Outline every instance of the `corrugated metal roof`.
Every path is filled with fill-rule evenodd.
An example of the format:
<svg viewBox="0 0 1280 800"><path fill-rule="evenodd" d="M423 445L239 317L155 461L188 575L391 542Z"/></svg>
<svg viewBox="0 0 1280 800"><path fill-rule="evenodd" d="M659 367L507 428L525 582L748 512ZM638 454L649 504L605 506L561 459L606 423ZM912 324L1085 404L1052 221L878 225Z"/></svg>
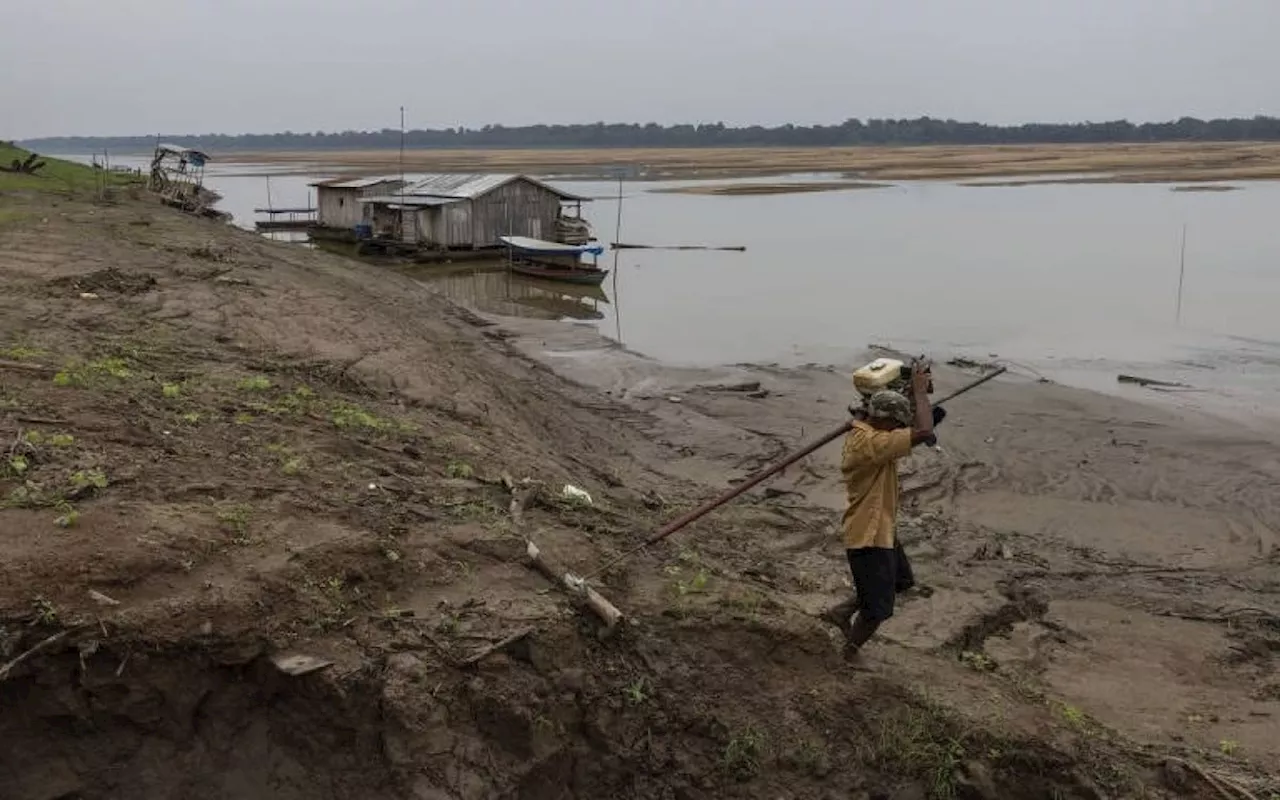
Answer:
<svg viewBox="0 0 1280 800"><path fill-rule="evenodd" d="M382 205L413 207L426 207L447 205L459 202L466 198L448 197L432 197L409 194L402 195L396 194L389 194L364 197L357 200L361 203L370 203Z"/></svg>
<svg viewBox="0 0 1280 800"><path fill-rule="evenodd" d="M156 149L180 155L195 155L207 160L211 160L207 154L200 151L177 144L163 143L157 145Z"/></svg>
<svg viewBox="0 0 1280 800"><path fill-rule="evenodd" d="M359 189L366 188L385 182L398 182L399 178L395 176L373 176L371 177L345 178L339 177L318 181L308 185L316 187L347 189Z"/></svg>
<svg viewBox="0 0 1280 800"><path fill-rule="evenodd" d="M421 195L467 199L474 199L518 179L524 179L542 187L564 199L585 201L589 199L569 193L529 176L511 173L486 174L472 173L442 173L425 175L404 189L405 193L411 195Z"/></svg>

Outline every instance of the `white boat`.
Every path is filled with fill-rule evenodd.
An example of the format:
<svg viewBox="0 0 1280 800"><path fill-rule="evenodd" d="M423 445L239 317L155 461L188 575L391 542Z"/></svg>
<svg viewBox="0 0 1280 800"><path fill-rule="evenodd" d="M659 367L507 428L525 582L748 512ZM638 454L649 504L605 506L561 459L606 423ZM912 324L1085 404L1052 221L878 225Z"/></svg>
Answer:
<svg viewBox="0 0 1280 800"><path fill-rule="evenodd" d="M551 256L561 256L590 254L597 256L603 253L605 247L598 243L575 245L547 241L524 236L500 236L499 240L513 249L532 255Z"/></svg>
<svg viewBox="0 0 1280 800"><path fill-rule="evenodd" d="M523 236L500 236L499 240L509 247L509 266L512 271L526 276L561 282L585 285L599 285L607 275L609 271L600 269L596 263L586 264L581 261L582 255L591 254L593 262L605 249L598 243L575 245L541 240Z"/></svg>

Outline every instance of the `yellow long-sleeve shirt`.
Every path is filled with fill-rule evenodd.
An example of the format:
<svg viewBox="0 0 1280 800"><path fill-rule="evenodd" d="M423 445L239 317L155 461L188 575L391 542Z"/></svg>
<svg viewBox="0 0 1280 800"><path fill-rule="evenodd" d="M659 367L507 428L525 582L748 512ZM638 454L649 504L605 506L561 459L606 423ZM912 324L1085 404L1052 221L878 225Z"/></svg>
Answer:
<svg viewBox="0 0 1280 800"><path fill-rule="evenodd" d="M880 430L863 421L857 421L845 439L842 456L842 473L846 486L848 504L842 522L844 544L849 549L868 547L893 548L899 497L897 461L911 454L911 429Z"/></svg>

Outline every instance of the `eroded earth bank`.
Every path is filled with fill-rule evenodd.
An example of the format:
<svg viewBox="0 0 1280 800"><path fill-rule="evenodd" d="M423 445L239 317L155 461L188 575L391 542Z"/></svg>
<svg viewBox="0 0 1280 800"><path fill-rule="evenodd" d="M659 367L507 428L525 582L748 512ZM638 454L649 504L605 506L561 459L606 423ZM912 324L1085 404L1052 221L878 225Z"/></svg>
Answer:
<svg viewBox="0 0 1280 800"><path fill-rule="evenodd" d="M0 797L22 800L86 798L920 798L1274 797L1280 752L1280 450L1244 428L1018 378L1002 378L953 404L939 451L916 455L905 478L911 506L903 535L927 590L907 600L870 654L872 672L849 672L816 612L850 589L835 530L840 494L834 446L594 582L629 618L610 638L525 563L527 537L576 573L587 573L686 509L845 418L848 368L675 370L607 345L584 329L483 318L451 305L397 272L261 239L135 198L102 203L59 194L0 195ZM561 497L566 482L590 492L591 506ZM941 392L972 376L940 371ZM526 510L512 518L513 487Z"/></svg>

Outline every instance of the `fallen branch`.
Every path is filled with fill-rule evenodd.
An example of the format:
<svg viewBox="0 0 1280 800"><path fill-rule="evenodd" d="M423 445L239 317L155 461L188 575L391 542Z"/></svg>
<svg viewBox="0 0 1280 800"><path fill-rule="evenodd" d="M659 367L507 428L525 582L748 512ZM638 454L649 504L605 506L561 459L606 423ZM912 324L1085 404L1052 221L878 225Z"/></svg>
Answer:
<svg viewBox="0 0 1280 800"><path fill-rule="evenodd" d="M43 374L54 374L56 370L47 366L7 360L0 360L0 369L7 369L17 371L33 372Z"/></svg>
<svg viewBox="0 0 1280 800"><path fill-rule="evenodd" d="M20 664L34 655L60 641L70 633L72 629L67 629L46 638L1 667L0 668L0 681L7 679L12 670Z"/></svg>
<svg viewBox="0 0 1280 800"><path fill-rule="evenodd" d="M593 589L582 579L550 562L533 541L527 541L527 555L530 566L554 583L568 591L571 596L582 601L605 625L605 634L611 633L623 616L615 606Z"/></svg>
<svg viewBox="0 0 1280 800"><path fill-rule="evenodd" d="M19 416L15 418L18 422L30 424L55 425L63 425L67 424L67 420L55 418L51 418L24 416Z"/></svg>
<svg viewBox="0 0 1280 800"><path fill-rule="evenodd" d="M1171 763L1186 769L1199 777L1217 792L1220 796L1229 800L1260 800L1257 796L1235 783L1223 777L1209 772L1193 762L1175 757L1169 757L1166 762Z"/></svg>
<svg viewBox="0 0 1280 800"><path fill-rule="evenodd" d="M568 591L571 597L584 603L605 625L602 635L609 635L622 618L622 614L616 607L588 585L583 579L550 562L533 541L527 539L526 553L529 567L540 573L554 584ZM537 499L542 490L542 484L526 480L517 484L510 476L504 475L501 480L512 494L509 510L516 527L523 527L525 509Z"/></svg>
<svg viewBox="0 0 1280 800"><path fill-rule="evenodd" d="M1137 385L1143 387L1184 388L1193 388L1186 384L1146 378L1123 374L1117 376L1118 382Z"/></svg>
<svg viewBox="0 0 1280 800"><path fill-rule="evenodd" d="M527 627L483 649L471 656L456 663L458 667L472 666L492 654L502 650L524 639L534 631L534 627Z"/></svg>

